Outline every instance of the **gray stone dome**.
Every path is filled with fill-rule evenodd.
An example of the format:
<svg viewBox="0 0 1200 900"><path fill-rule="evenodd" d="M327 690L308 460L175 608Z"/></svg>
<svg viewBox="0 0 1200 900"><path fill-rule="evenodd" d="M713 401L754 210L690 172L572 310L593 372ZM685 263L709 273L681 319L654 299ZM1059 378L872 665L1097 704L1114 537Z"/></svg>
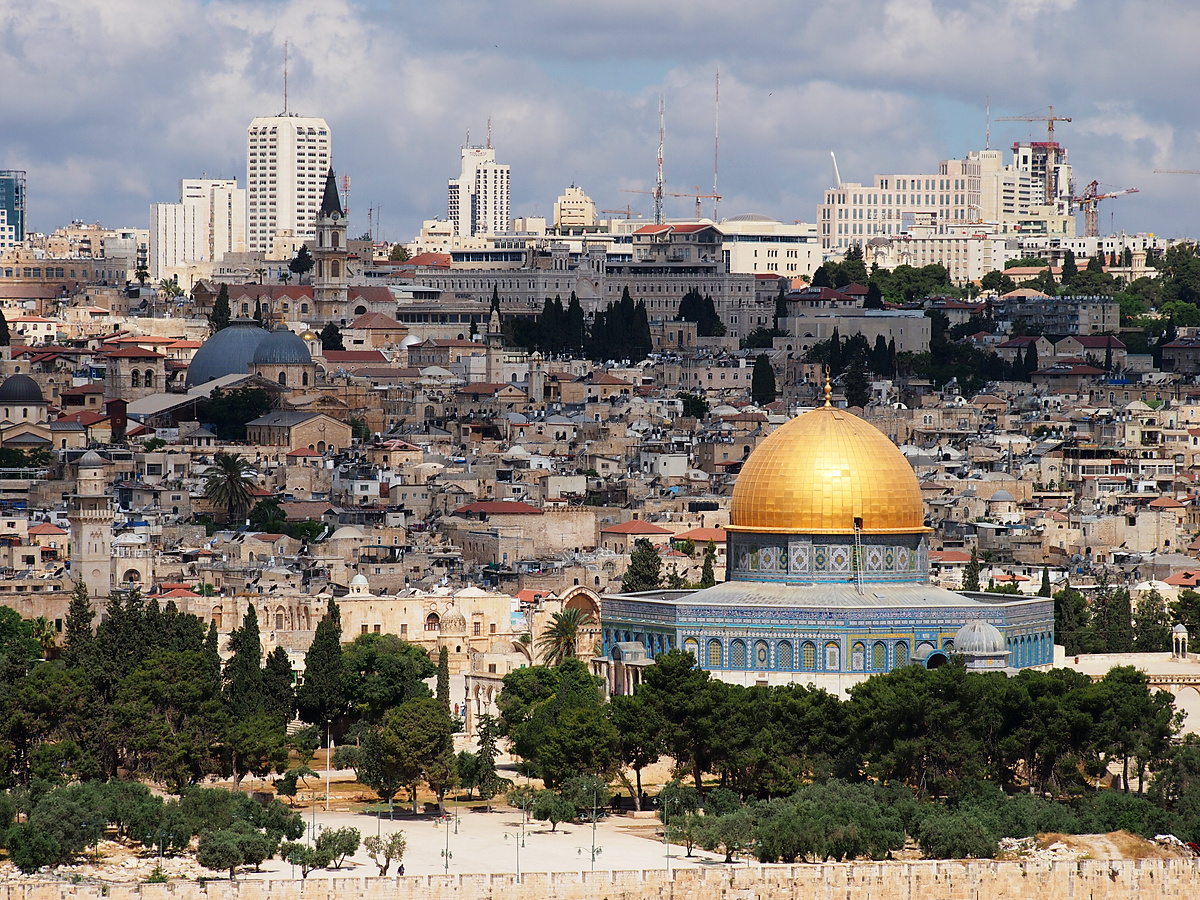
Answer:
<svg viewBox="0 0 1200 900"><path fill-rule="evenodd" d="M984 655L1004 653L1008 650L1004 636L995 626L983 620L974 620L965 624L959 629L954 638L954 652L966 655Z"/></svg>
<svg viewBox="0 0 1200 900"><path fill-rule="evenodd" d="M6 379L0 386L0 403L23 404L40 404L45 401L41 389L35 380L24 374L15 374Z"/></svg>
<svg viewBox="0 0 1200 900"><path fill-rule="evenodd" d="M1188 632L1186 627L1181 623L1174 626L1173 631L1174 634L1182 634L1186 635Z"/></svg>
<svg viewBox="0 0 1200 900"><path fill-rule="evenodd" d="M283 365L308 364L312 362L311 354L303 339L292 331L285 328L270 333L258 346L251 361L255 365Z"/></svg>
<svg viewBox="0 0 1200 900"><path fill-rule="evenodd" d="M993 494L990 498L991 501L1000 502L1015 502L1014 496L1006 490L1000 489Z"/></svg>
<svg viewBox="0 0 1200 900"><path fill-rule="evenodd" d="M268 332L251 322L235 322L210 337L198 350L189 364L185 384L189 388L202 385L217 378L232 374L246 374L259 346L268 336Z"/></svg>
<svg viewBox="0 0 1200 900"><path fill-rule="evenodd" d="M89 450L77 460L77 467L81 469L88 468L103 468L107 465L107 461L93 450Z"/></svg>

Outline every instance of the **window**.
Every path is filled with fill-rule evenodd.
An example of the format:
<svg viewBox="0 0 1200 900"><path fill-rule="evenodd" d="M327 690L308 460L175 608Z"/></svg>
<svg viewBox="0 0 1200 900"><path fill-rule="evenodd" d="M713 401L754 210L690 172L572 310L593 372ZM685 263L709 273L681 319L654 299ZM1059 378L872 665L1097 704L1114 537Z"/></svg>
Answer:
<svg viewBox="0 0 1200 900"><path fill-rule="evenodd" d="M787 641L781 641L777 644L776 651L776 668L783 670L791 669L794 665L793 654L793 649L791 643Z"/></svg>
<svg viewBox="0 0 1200 900"><path fill-rule="evenodd" d="M696 639L692 638L685 639L683 648L684 652L692 654L693 658L698 660L699 656L698 649L698 643Z"/></svg>
<svg viewBox="0 0 1200 900"><path fill-rule="evenodd" d="M425 621L425 632L440 631L440 617L435 613L430 613Z"/></svg>
<svg viewBox="0 0 1200 900"><path fill-rule="evenodd" d="M801 668L808 670L812 670L816 668L816 650L815 645L811 642L805 642L802 647L801 658Z"/></svg>
<svg viewBox="0 0 1200 900"><path fill-rule="evenodd" d="M769 664L770 658L769 648L765 641L760 641L755 645L754 658L756 668L763 669L767 668Z"/></svg>
<svg viewBox="0 0 1200 900"><path fill-rule="evenodd" d="M131 371L131 388L139 388L141 385L140 372L135 369Z"/></svg>
<svg viewBox="0 0 1200 900"><path fill-rule="evenodd" d="M746 646L744 642L740 640L736 640L731 643L730 662L731 667L736 668L746 668Z"/></svg>
<svg viewBox="0 0 1200 900"><path fill-rule="evenodd" d="M836 671L840 669L840 647L838 643L831 641L826 643L825 648L825 669L828 671Z"/></svg>
<svg viewBox="0 0 1200 900"><path fill-rule="evenodd" d="M886 669L887 665L887 657L888 657L886 645L882 642L876 642L872 648L871 666L873 670L882 671Z"/></svg>
<svg viewBox="0 0 1200 900"><path fill-rule="evenodd" d="M718 668L722 666L722 646L719 640L714 639L709 641L708 646L708 666L711 668Z"/></svg>

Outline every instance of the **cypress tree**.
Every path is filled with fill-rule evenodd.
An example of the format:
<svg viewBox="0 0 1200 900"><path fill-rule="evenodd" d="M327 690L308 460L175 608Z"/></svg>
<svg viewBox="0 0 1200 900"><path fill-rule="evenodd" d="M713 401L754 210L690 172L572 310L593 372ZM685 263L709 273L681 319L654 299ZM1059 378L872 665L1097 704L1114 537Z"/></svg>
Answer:
<svg viewBox="0 0 1200 900"><path fill-rule="evenodd" d="M980 590L979 575L980 577L981 567L976 547L972 547L969 560L963 572L962 581L962 591L975 592Z"/></svg>
<svg viewBox="0 0 1200 900"><path fill-rule="evenodd" d="M647 358L652 350L652 340L649 327L647 310L644 301L639 300L635 307L630 329L630 344L632 352L631 361L635 363Z"/></svg>
<svg viewBox="0 0 1200 900"><path fill-rule="evenodd" d="M870 399L870 383L863 365L859 360L855 359L851 364L846 374L844 384L844 390L846 401L849 406L865 408Z"/></svg>
<svg viewBox="0 0 1200 900"><path fill-rule="evenodd" d="M752 374L751 391L753 402L758 405L766 405L774 402L776 395L776 387L774 371L766 354L760 354L756 360Z"/></svg>
<svg viewBox="0 0 1200 900"><path fill-rule="evenodd" d="M1052 597L1052 589L1048 571L1048 567L1043 567L1041 586L1039 590L1039 596L1044 597Z"/></svg>
<svg viewBox="0 0 1200 900"><path fill-rule="evenodd" d="M219 652L219 637L215 621L210 621L203 648L205 658L211 669L214 678L219 679L221 672L221 662Z"/></svg>
<svg viewBox="0 0 1200 900"><path fill-rule="evenodd" d="M264 701L265 712L279 717L285 722L290 721L294 714L295 706L295 695L291 662L287 652L283 647L276 647L272 653L268 655L262 678L262 690Z"/></svg>
<svg viewBox="0 0 1200 900"><path fill-rule="evenodd" d="M341 645L341 630L340 611L335 601L330 600L328 611L318 624L313 640L305 656L305 675L296 697L298 711L301 718L310 724L319 725L329 722L341 714L345 704L344 683L344 664Z"/></svg>
<svg viewBox="0 0 1200 900"><path fill-rule="evenodd" d="M444 646L440 648L437 671L436 692L437 699L449 713L450 707L450 678L448 656L448 648Z"/></svg>
<svg viewBox="0 0 1200 900"><path fill-rule="evenodd" d="M209 317L211 331L215 333L228 326L231 318L231 312L228 288L227 284L222 284L214 303L212 312Z"/></svg>
<svg viewBox="0 0 1200 900"><path fill-rule="evenodd" d="M658 589L661 585L661 559L655 547L645 537L636 541L630 557L630 563L622 579L622 591L628 592Z"/></svg>
<svg viewBox="0 0 1200 900"><path fill-rule="evenodd" d="M715 584L714 566L716 558L716 546L714 541L710 539L706 547L699 586L702 589L714 586Z"/></svg>
<svg viewBox="0 0 1200 900"><path fill-rule="evenodd" d="M9 346L11 341L8 325L2 311L0 311L0 346Z"/></svg>
<svg viewBox="0 0 1200 900"><path fill-rule="evenodd" d="M265 706L263 693L262 650L257 614L254 604L250 603L244 616L241 628L233 629L227 644L231 654L224 667L224 692L227 705L236 719L248 719L263 712Z"/></svg>
<svg viewBox="0 0 1200 900"><path fill-rule="evenodd" d="M1069 287L1072 281L1078 274L1078 269L1075 256L1072 250L1068 248L1065 252L1061 272L1060 282L1063 287Z"/></svg>
<svg viewBox="0 0 1200 900"><path fill-rule="evenodd" d="M572 291L566 313L564 349L574 351L583 352L585 333L585 317L579 300L574 291Z"/></svg>
<svg viewBox="0 0 1200 900"><path fill-rule="evenodd" d="M95 614L87 588L83 581L77 581L71 596L65 623L64 645L62 655L64 665L69 668L84 667L90 663L94 650L95 639L92 630L92 624Z"/></svg>

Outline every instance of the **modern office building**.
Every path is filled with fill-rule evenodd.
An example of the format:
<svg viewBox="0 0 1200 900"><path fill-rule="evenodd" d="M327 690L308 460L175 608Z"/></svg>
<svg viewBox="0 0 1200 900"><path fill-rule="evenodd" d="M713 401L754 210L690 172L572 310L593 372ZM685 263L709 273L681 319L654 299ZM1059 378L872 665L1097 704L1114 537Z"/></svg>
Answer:
<svg viewBox="0 0 1200 900"><path fill-rule="evenodd" d="M247 130L246 248L253 252L270 253L277 234L285 232L304 241L314 236L326 175L331 163L331 133L326 121L320 118L284 115L254 118Z"/></svg>
<svg viewBox="0 0 1200 900"><path fill-rule="evenodd" d="M12 247L25 240L26 222L26 173L22 170L0 170L0 249Z"/></svg>
<svg viewBox="0 0 1200 900"><path fill-rule="evenodd" d="M180 202L151 204L150 255L150 272L153 280L169 277L189 264L219 262L226 253L243 253L246 249L246 190L238 188L236 179L181 179Z"/></svg>
<svg viewBox="0 0 1200 900"><path fill-rule="evenodd" d="M461 176L448 182L448 217L459 237L473 236L477 234L496 234L508 231L510 222L510 166L496 163L495 150L490 145L485 147L463 146Z"/></svg>

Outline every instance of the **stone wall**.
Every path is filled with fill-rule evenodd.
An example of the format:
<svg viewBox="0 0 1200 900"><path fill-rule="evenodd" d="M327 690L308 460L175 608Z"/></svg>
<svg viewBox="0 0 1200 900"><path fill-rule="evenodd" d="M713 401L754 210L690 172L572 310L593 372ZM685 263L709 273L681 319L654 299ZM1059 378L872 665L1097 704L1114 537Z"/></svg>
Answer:
<svg viewBox="0 0 1200 900"><path fill-rule="evenodd" d="M288 880L192 883L141 886L51 883L8 884L0 887L0 900L246 900L330 900L344 896L364 900L732 900L1034 900L1151 900L1193 897L1200 878L1200 860L1087 860L1076 862L957 862L869 863L751 868L729 867L675 870L669 878L663 870L583 873L526 874L520 884L513 875L462 875L409 877Z"/></svg>

